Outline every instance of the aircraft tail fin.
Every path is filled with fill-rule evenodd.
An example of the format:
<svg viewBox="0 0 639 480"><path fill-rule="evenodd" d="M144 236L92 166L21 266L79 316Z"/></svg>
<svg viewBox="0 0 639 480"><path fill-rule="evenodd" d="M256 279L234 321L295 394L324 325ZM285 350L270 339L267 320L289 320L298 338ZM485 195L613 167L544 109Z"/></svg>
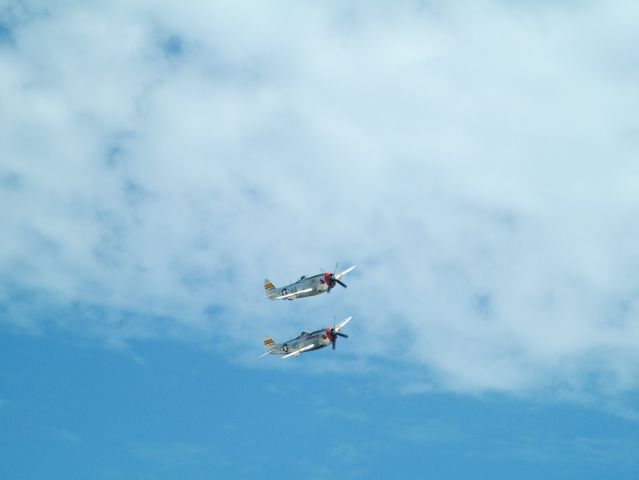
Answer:
<svg viewBox="0 0 639 480"><path fill-rule="evenodd" d="M267 296L270 296L275 293L277 289L274 285L269 279L265 279L264 282L264 288Z"/></svg>
<svg viewBox="0 0 639 480"><path fill-rule="evenodd" d="M267 336L268 337L264 337L264 345L266 349L266 354L263 355L263 356L269 353L275 349L276 348L276 344L273 339Z"/></svg>

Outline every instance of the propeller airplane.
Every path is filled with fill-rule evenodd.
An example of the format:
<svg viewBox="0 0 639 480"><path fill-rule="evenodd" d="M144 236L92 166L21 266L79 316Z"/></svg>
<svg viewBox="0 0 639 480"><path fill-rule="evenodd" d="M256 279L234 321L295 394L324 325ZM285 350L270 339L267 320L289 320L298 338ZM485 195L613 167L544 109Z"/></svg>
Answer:
<svg viewBox="0 0 639 480"><path fill-rule="evenodd" d="M338 284L344 288L348 286L340 280L357 266L353 266L339 273L325 272L310 277L302 276L298 281L280 288L278 288L269 280L265 278L264 285L266 296L262 298L267 298L271 300L280 300L284 299L289 300L317 295L323 293L329 293Z"/></svg>
<svg viewBox="0 0 639 480"><path fill-rule="evenodd" d="M305 352L320 349L332 344L333 351L335 349L337 338L340 337L348 338L348 335L339 332L353 317L349 316L338 324L333 326L311 332L304 331L297 337L280 344L275 343L270 337L265 337L264 344L267 351L258 358L261 358L269 354L276 355L281 355L281 358L288 358L292 356L298 356Z"/></svg>

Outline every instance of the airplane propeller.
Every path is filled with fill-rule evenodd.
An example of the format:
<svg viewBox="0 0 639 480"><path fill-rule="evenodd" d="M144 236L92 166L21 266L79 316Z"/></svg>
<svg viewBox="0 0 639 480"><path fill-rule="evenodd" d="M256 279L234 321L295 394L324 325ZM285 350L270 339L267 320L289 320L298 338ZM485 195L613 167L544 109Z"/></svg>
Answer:
<svg viewBox="0 0 639 480"><path fill-rule="evenodd" d="M331 293L331 290L339 283L343 288L348 288L348 286L338 278L335 277L335 271L336 273L339 266L339 261L335 265L335 270L332 272L325 272L323 269L319 269L324 273L324 280L328 286L327 293ZM349 271L353 269L351 268Z"/></svg>
<svg viewBox="0 0 639 480"><path fill-rule="evenodd" d="M330 293L331 289L334 288L336 284L340 284L343 288L347 288L347 285L337 278L335 276L335 272L339 271L338 270L339 262L337 262L335 266L334 272L331 272L325 273L326 282L328 285L328 289L327 293Z"/></svg>
<svg viewBox="0 0 639 480"><path fill-rule="evenodd" d="M328 277L329 292L336 284L340 284L343 288L347 288L347 285L340 280L336 278L334 273L330 273L329 272Z"/></svg>
<svg viewBox="0 0 639 480"><path fill-rule="evenodd" d="M329 338L332 344L332 349L335 350L336 346L337 337L340 336L348 339L348 335L338 332L334 329L336 328L334 327L330 329L330 334Z"/></svg>

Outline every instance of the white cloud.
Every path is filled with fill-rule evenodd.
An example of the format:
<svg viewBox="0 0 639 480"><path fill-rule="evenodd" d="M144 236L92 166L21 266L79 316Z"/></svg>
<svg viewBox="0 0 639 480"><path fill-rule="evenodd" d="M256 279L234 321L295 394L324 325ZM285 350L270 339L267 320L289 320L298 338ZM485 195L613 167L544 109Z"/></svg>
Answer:
<svg viewBox="0 0 639 480"><path fill-rule="evenodd" d="M359 357L391 358L414 369L403 389L446 388L461 391L493 390L522 393L546 388L612 395L637 388L639 328L635 320L639 306L636 185L639 178L636 74L639 66L627 45L637 45L637 7L631 3L515 7L500 1L481 7L434 2L387 5L275 3L247 8L233 4L82 3L66 2L49 6L46 14L14 8L3 20L12 42L0 43L0 204L5 205L0 245L0 300L6 324L41 329L44 321L112 341L160 335L214 337L246 350L266 332L283 335L329 321L333 314L354 313L357 336L347 347ZM339 261L358 263L348 290L323 298L277 305L255 303L264 275L279 284Z"/></svg>

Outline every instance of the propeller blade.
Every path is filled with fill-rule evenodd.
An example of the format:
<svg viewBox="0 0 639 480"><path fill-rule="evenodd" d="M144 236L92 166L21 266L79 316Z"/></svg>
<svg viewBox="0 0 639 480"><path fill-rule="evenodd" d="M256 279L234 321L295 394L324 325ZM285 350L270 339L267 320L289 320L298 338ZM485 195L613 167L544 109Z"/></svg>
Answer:
<svg viewBox="0 0 639 480"><path fill-rule="evenodd" d="M336 345L336 341L333 341L332 344L332 349L335 350Z"/></svg>
<svg viewBox="0 0 639 480"><path fill-rule="evenodd" d="M336 278L334 278L335 282L339 283L342 287L347 288L347 285L340 280Z"/></svg>
<svg viewBox="0 0 639 480"><path fill-rule="evenodd" d="M335 335L340 336L346 338L348 338L348 335L338 332L335 332Z"/></svg>

